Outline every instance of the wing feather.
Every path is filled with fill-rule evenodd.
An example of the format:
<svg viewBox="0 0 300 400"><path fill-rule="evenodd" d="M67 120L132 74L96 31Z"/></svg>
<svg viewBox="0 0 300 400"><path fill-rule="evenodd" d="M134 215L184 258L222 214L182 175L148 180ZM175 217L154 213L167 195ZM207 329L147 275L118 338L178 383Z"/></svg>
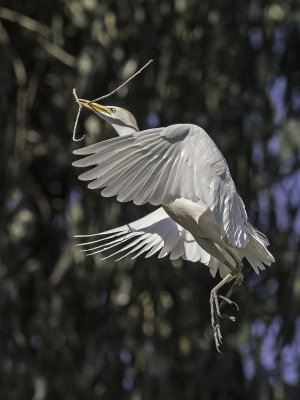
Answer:
<svg viewBox="0 0 300 400"><path fill-rule="evenodd" d="M144 257L149 257L155 253L159 252L158 258L166 257L169 254L172 260L182 257L183 259L195 262L200 261L209 266L214 259L199 246L191 234L171 219L161 206L160 208L140 219L129 224L104 232L98 234L77 236L86 238L98 236L101 238L77 244L84 247L83 251L88 255L103 254L112 249L117 249L101 259L112 257L118 254L122 254L118 260L132 254L132 259L144 253L148 253Z"/></svg>
<svg viewBox="0 0 300 400"><path fill-rule="evenodd" d="M102 156L101 160L101 164L82 174L79 177L80 180L92 180L100 178L107 173L110 169L123 162L123 161L128 159L128 156L132 154L132 149L128 148L123 151L121 155L117 153L112 155L107 155L106 159L109 158L109 162L106 162L104 157ZM93 155L94 157L97 155Z"/></svg>
<svg viewBox="0 0 300 400"><path fill-rule="evenodd" d="M91 189L99 189L104 187L108 187L114 183L118 176L122 176L119 174L125 174L134 165L138 162L142 163L143 160L140 154L136 153L127 158L113 166L108 167L103 175L89 183L88 187ZM79 178L81 179L81 175Z"/></svg>
<svg viewBox="0 0 300 400"><path fill-rule="evenodd" d="M111 146L113 144L117 143L117 147L118 146L124 141L124 142L128 142L128 138L132 137L132 134L127 134L129 135L124 135L120 137L115 137L108 140L96 143L79 149L73 151L73 154L80 155L87 155L95 153L99 153L99 151L104 149L105 148L104 143L107 143L107 146ZM152 137L150 135L157 133L161 131L161 128L152 128L154 129L149 129L147 130L149 138L150 137ZM119 139L122 138L122 140Z"/></svg>
<svg viewBox="0 0 300 400"><path fill-rule="evenodd" d="M90 180L89 188L104 188L101 192L103 196L116 196L120 202L131 201L139 205L148 202L154 205L171 202L179 198L184 198L194 201L200 200L208 206L214 215L222 237L227 237L229 243L236 247L245 247L249 239L249 231L244 211L242 207L228 168L226 161L212 140L203 129L191 124L180 124L167 127L148 130L107 140L79 150L74 153L88 156L76 161L73 165L80 167L93 165L97 166L81 175L81 179Z"/></svg>

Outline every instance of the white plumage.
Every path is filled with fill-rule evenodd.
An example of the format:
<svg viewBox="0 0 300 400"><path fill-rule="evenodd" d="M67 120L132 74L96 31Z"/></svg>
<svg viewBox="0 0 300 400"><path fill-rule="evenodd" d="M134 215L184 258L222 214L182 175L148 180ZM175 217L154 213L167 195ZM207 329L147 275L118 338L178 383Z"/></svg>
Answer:
<svg viewBox="0 0 300 400"><path fill-rule="evenodd" d="M121 259L127 255L135 257L141 254L148 256L158 252L158 257L163 257L169 254L171 259L181 258L192 261L200 261L209 267L213 277L219 268L222 278L226 277L224 284L238 275L241 282L242 258L246 257L254 270L264 269L264 264L269 265L275 260L267 248L268 240L248 223L244 203L236 191L227 163L215 144L203 129L193 124L177 124L162 128L156 128L138 132L136 121L132 114L122 108L105 106L81 100L81 104L93 111L112 125L121 136L75 150L74 154L85 156L72 164L77 167L94 167L80 175L79 179L90 182L88 187L92 189L102 189L101 194L106 197L117 196L117 200L121 202L132 201L138 205L150 203L160 208L143 218L124 226L88 237L98 236L101 238L82 244L88 246L85 250L90 255L111 250L111 255ZM217 318L220 314L215 292L211 298L212 318L217 348L221 339ZM117 245L119 250L113 250Z"/></svg>

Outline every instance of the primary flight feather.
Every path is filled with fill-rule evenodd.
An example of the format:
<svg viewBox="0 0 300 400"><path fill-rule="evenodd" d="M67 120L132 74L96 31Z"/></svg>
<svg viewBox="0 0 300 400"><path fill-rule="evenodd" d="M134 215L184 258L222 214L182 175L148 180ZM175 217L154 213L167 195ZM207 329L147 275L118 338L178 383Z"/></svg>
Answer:
<svg viewBox="0 0 300 400"><path fill-rule="evenodd" d="M145 252L147 257L159 251L159 258L169 254L171 259L181 258L193 261L199 261L208 266L215 277L218 268L223 281L212 290L211 299L212 322L217 349L221 341L221 336L219 324L220 310L217 293L221 286L234 278L232 289L228 293L228 298L242 281L242 259L246 257L256 273L275 260L267 249L268 243L266 237L253 228L248 221L244 204L237 192L225 159L213 141L202 128L192 124L177 124L166 127L138 131L136 121L132 114L126 110L116 107L104 106L84 100L79 100L82 105L90 109L113 126L120 136L76 150L73 154L85 156L72 164L77 167L94 167L78 177L82 180L91 182L87 186L92 189L102 189L101 194L106 197L115 196L119 202L131 201L138 205L149 203L156 206L161 206L157 210L145 217L122 227L86 237L101 237L82 244L88 246L85 250L89 255L110 250L117 246L124 246L109 255L119 258L131 254L133 258ZM227 298L222 297L225 302L232 302Z"/></svg>

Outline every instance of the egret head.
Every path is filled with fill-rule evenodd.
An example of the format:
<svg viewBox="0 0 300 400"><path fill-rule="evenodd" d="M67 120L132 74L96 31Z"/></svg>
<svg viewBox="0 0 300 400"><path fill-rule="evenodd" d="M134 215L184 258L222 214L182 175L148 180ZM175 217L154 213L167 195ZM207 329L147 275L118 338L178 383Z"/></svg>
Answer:
<svg viewBox="0 0 300 400"><path fill-rule="evenodd" d="M105 106L94 102L90 102L84 99L79 99L80 104L85 107L91 110L100 117L110 123L120 136L122 136L130 133L134 133L139 130L137 124L135 117L127 110L120 107L112 106Z"/></svg>

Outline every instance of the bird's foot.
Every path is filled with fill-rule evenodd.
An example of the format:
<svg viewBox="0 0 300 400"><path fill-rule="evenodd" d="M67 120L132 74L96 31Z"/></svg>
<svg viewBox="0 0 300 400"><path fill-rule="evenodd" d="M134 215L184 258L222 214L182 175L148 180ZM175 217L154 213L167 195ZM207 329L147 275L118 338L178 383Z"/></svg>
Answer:
<svg viewBox="0 0 300 400"><path fill-rule="evenodd" d="M239 308L237 303L226 297L221 295L218 295L219 298L223 300L223 302L222 301L221 306L224 301L225 302L231 305L234 305L239 312Z"/></svg>
<svg viewBox="0 0 300 400"><path fill-rule="evenodd" d="M222 337L220 325L220 318L222 318L222 314L220 312L217 293L215 289L214 288L211 292L210 300L211 316L211 323L213 330L214 338L217 351L221 353L220 348L221 343L222 345Z"/></svg>
<svg viewBox="0 0 300 400"><path fill-rule="evenodd" d="M238 305L227 297L220 295L218 295L218 291L220 287L228 281L227 276L222 282L212 289L210 297L211 320L211 324L213 329L215 343L217 351L221 353L220 348L221 343L222 345L222 337L220 325L220 318L226 318L235 323L235 317L230 315L224 314L220 312L220 308L222 308L225 303L233 305L238 309ZM220 305L218 300L221 299L222 303Z"/></svg>

